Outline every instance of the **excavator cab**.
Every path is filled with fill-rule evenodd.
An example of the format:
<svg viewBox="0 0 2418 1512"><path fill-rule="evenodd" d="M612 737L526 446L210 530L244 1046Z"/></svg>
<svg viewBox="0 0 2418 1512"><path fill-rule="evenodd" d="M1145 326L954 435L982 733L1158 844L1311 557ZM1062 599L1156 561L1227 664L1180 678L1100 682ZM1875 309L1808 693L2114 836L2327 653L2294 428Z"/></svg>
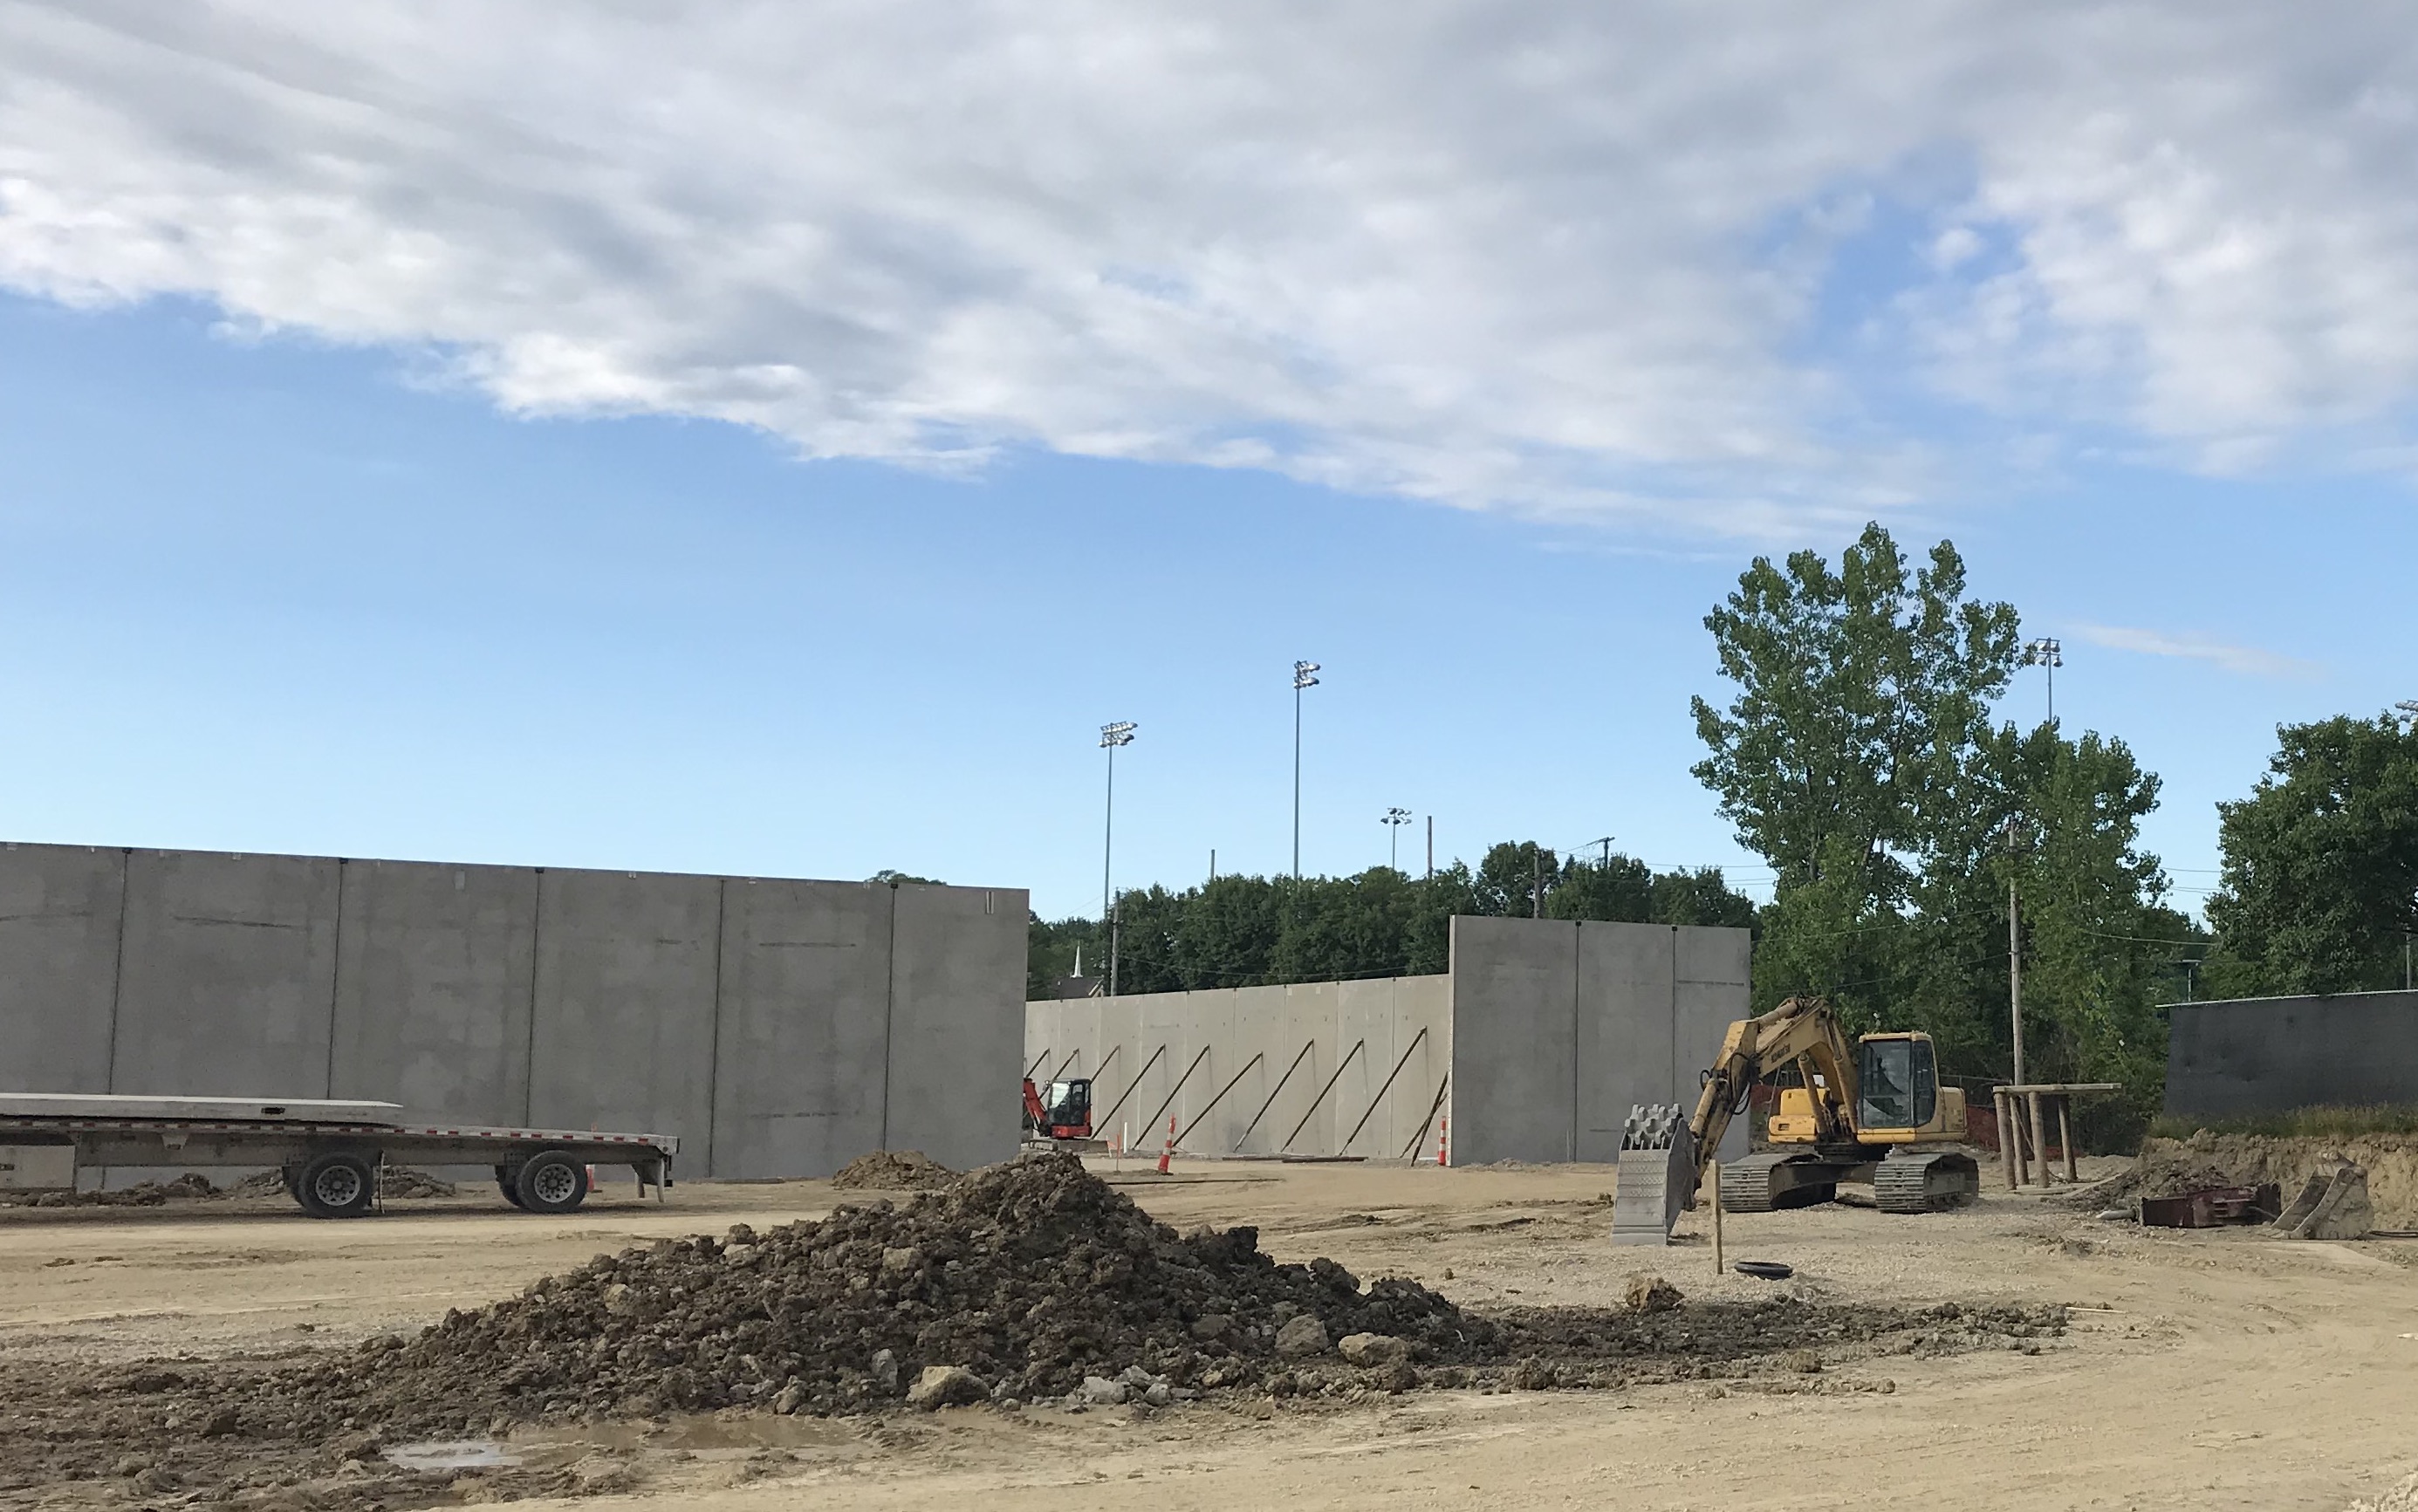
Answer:
<svg viewBox="0 0 2418 1512"><path fill-rule="evenodd" d="M1091 1138L1092 1081L1087 1077L1053 1081L1039 1090L1030 1078L1023 1083L1024 1126L1029 1136L1050 1140L1079 1140Z"/></svg>
<svg viewBox="0 0 2418 1512"><path fill-rule="evenodd" d="M1967 1131L1962 1090L1939 1087L1935 1048L1928 1035L1917 1032L1866 1034L1859 1043L1858 1105L1852 1120L1859 1138L1867 1144L1897 1144L1922 1140L1960 1140Z"/></svg>
<svg viewBox="0 0 2418 1512"><path fill-rule="evenodd" d="M1832 1108L1834 1121L1845 1123L1841 1133L1855 1143L1882 1146L1963 1139L1967 1129L1962 1090L1939 1084L1935 1048L1929 1036L1917 1031L1864 1035L1856 1045L1853 1105L1844 1107L1850 1089L1829 1087L1819 1072L1812 1074L1811 1084L1782 1088L1767 1131L1771 1141L1783 1144L1822 1143L1822 1121L1815 1115L1817 1096Z"/></svg>

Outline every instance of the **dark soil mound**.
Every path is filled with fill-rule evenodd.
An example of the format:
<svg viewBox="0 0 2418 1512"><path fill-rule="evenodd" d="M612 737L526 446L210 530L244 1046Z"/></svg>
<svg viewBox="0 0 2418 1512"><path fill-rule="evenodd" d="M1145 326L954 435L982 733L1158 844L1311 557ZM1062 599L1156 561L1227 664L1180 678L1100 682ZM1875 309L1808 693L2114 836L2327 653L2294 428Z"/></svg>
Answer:
<svg viewBox="0 0 2418 1512"><path fill-rule="evenodd" d="M841 1188L906 1191L937 1190L956 1182L960 1174L917 1151L874 1151L852 1161L831 1179L834 1185Z"/></svg>
<svg viewBox="0 0 2418 1512"><path fill-rule="evenodd" d="M50 1208L104 1206L160 1206L173 1199L210 1199L225 1195L199 1173L188 1172L165 1183L145 1181L125 1188L79 1192L60 1190L8 1195L4 1205Z"/></svg>
<svg viewBox="0 0 2418 1512"><path fill-rule="evenodd" d="M1212 1388L1253 1382L1277 1360L1277 1331L1294 1317L1315 1316L1331 1340L1361 1331L1400 1336L1432 1359L1466 1358L1492 1342L1493 1329L1413 1282L1382 1279L1367 1290L1332 1260L1280 1265L1259 1251L1252 1228L1179 1236L1085 1170L1073 1155L1051 1152L973 1173L945 1192L895 1208L884 1203L758 1234L739 1227L722 1241L700 1236L604 1258L476 1313L455 1313L411 1342L373 1354L361 1364L380 1418L465 1422L589 1411L642 1413L758 1403L822 1414L888 1405L926 1365L966 1366L1005 1395L1059 1395L1135 1366L1182 1383Z"/></svg>

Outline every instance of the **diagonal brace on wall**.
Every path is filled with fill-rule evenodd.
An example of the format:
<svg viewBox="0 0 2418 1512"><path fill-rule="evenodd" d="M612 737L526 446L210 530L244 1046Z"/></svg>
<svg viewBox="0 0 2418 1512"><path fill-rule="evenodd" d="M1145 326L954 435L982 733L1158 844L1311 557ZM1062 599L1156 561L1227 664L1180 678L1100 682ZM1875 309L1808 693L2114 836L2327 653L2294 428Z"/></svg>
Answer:
<svg viewBox="0 0 2418 1512"><path fill-rule="evenodd" d="M1381 1086L1369 1107L1352 1131L1335 1151L1337 1154L1348 1153L1350 1145L1362 1130L1378 1107L1382 1104L1390 1088L1426 1036L1427 1029L1422 1025L1400 1059Z"/></svg>
<svg viewBox="0 0 2418 1512"><path fill-rule="evenodd" d="M1365 1048L1365 1038L1356 1041L1339 1063L1334 1073L1313 1099L1304 1116L1279 1148L1280 1153L1287 1150L1315 1114L1327 1093L1332 1090L1351 1062Z"/></svg>
<svg viewBox="0 0 2418 1512"><path fill-rule="evenodd" d="M1049 1047L1045 1047L1041 1053L1026 1069L1024 1073L1024 1079L1029 1080L1033 1079L1034 1074L1047 1060L1050 1053Z"/></svg>
<svg viewBox="0 0 2418 1512"><path fill-rule="evenodd" d="M1438 1089L1424 1121L1415 1132L1410 1142L1405 1145L1400 1158L1408 1159L1423 1143L1426 1133L1434 1126L1436 1116L1444 1102L1449 1084L1449 1074L1439 1081Z"/></svg>
<svg viewBox="0 0 2418 1512"><path fill-rule="evenodd" d="M1095 1129L1105 1130L1113 1123L1116 1114L1164 1053L1167 1046L1163 1043L1152 1055L1109 1111L1094 1123Z"/></svg>
<svg viewBox="0 0 2418 1512"><path fill-rule="evenodd" d="M1269 1109L1303 1060L1308 1056L1316 1043L1314 1039L1306 1043L1268 1097L1247 1124L1232 1148L1238 1153L1260 1121Z"/></svg>
<svg viewBox="0 0 2418 1512"><path fill-rule="evenodd" d="M1178 1144L1205 1120L1222 1099L1251 1069L1264 1059L1263 1053L1255 1053L1246 1064L1210 1101L1177 1136Z"/></svg>
<svg viewBox="0 0 2418 1512"><path fill-rule="evenodd" d="M1145 1131L1155 1128L1159 1118L1172 1103L1190 1076L1210 1054L1210 1046L1203 1046L1160 1106L1144 1123Z"/></svg>

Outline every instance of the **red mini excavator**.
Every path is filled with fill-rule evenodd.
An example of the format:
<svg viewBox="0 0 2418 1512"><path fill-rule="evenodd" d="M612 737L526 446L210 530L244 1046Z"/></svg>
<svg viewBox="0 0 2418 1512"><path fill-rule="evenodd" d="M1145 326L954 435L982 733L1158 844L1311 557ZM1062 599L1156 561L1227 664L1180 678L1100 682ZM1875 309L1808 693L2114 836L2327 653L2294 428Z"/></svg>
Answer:
<svg viewBox="0 0 2418 1512"><path fill-rule="evenodd" d="M1078 1149L1097 1149L1101 1143L1092 1138L1091 1101L1092 1083L1087 1077L1048 1082L1046 1095L1029 1077L1022 1083L1024 1140L1029 1144Z"/></svg>

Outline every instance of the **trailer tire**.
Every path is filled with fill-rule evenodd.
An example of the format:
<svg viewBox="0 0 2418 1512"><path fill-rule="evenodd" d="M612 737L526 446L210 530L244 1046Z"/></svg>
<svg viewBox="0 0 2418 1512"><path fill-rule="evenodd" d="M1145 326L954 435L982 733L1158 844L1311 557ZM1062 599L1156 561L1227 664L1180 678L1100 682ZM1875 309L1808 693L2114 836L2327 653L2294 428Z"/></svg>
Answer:
<svg viewBox="0 0 2418 1512"><path fill-rule="evenodd" d="M494 1168L498 1189L509 1204L517 1209L525 1208L517 1188L517 1171L513 1166L498 1164Z"/></svg>
<svg viewBox="0 0 2418 1512"><path fill-rule="evenodd" d="M365 1215L373 1210L376 1194L376 1175L372 1160L353 1153L334 1153L319 1155L304 1165L298 1182L297 1199L311 1216L324 1218L346 1218Z"/></svg>
<svg viewBox="0 0 2418 1512"><path fill-rule="evenodd" d="M287 1194L298 1203L300 1199L300 1183L302 1168L299 1164L285 1164L280 1169L283 1187Z"/></svg>
<svg viewBox="0 0 2418 1512"><path fill-rule="evenodd" d="M545 1151L534 1156L521 1167L514 1178L515 1196L519 1206L531 1213L548 1214L567 1214L577 1209L586 1199L589 1184L586 1167L563 1151Z"/></svg>

